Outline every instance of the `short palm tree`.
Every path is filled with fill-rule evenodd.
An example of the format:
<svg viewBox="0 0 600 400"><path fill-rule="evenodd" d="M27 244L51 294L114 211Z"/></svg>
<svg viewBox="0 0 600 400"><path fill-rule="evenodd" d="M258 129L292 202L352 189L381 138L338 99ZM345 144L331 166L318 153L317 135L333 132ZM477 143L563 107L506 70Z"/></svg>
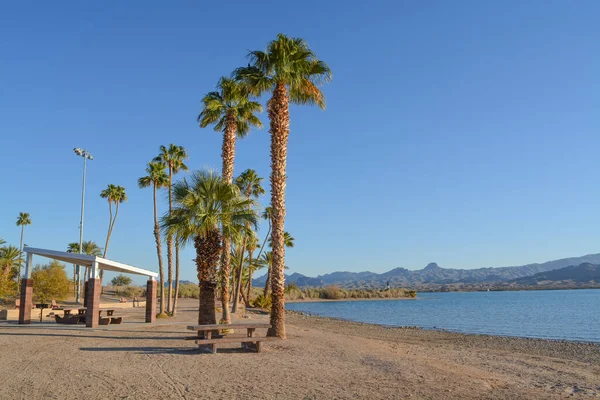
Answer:
<svg viewBox="0 0 600 400"><path fill-rule="evenodd" d="M13 246L8 246L0 248L0 272L5 276L9 276L13 270L18 270L22 262L23 262L22 253L17 247Z"/></svg>
<svg viewBox="0 0 600 400"><path fill-rule="evenodd" d="M257 102L250 100L245 86L231 78L222 77L217 84L217 91L207 93L202 100L203 108L198 117L199 124L203 128L213 124L215 132L223 132L222 157L222 177L225 182L232 183L233 178L236 138L244 138L250 130L251 126L262 128L262 123L255 114L262 111L262 106ZM223 246L221 262L221 296L223 304L222 311L222 321L227 324L231 322L228 305L229 301L230 260L231 240L225 235L223 239Z"/></svg>
<svg viewBox="0 0 600 400"><path fill-rule="evenodd" d="M23 244L24 228L26 225L30 225L31 223L30 213L20 212L16 224L17 226L21 226L20 245L19 250L22 254ZM22 260L17 269L17 289L20 293L20 283L21 269L21 265L23 261ZM21 253L20 259L23 258Z"/></svg>
<svg viewBox="0 0 600 400"><path fill-rule="evenodd" d="M82 241L82 254L98 256L98 257L102 255L102 249L93 241ZM76 242L68 243L67 252L74 253L79 253L79 243Z"/></svg>
<svg viewBox="0 0 600 400"><path fill-rule="evenodd" d="M285 254L284 236L286 175L287 147L289 132L289 103L315 105L325 109L325 98L319 87L324 82L331 80L331 71L325 63L319 60L302 38L291 38L279 33L276 39L268 44L266 51L253 51L249 52L250 66L239 68L234 72L236 79L243 81L255 96L268 92L272 94L267 107L270 123L271 145L271 205L273 209L272 227L273 247L273 256L271 326L267 335L285 338L285 280L284 276Z"/></svg>
<svg viewBox="0 0 600 400"><path fill-rule="evenodd" d="M247 169L236 178L235 183L240 189L240 190L248 199L253 198L258 199L261 195L265 194L265 191L261 184L263 178L259 177L255 170L251 169ZM245 255L247 248L252 250L249 252L250 264L251 266L252 253L257 246L248 246L249 242L255 238L255 234L253 233L250 237L244 236L242 243L238 269L238 273L237 282L235 282L234 300L232 310L234 314L237 310L237 309L242 283L243 270Z"/></svg>
<svg viewBox="0 0 600 400"><path fill-rule="evenodd" d="M174 185L173 190L174 206L171 213L164 216L162 220L163 229L166 234L175 236L181 245L193 242L196 250L196 263L200 288L198 324L216 324L215 311L215 293L217 285L217 267L222 250L222 235L234 237L244 230L247 223L256 226L256 214L254 210L254 201L243 198L235 185L225 182L219 174L211 171L197 171L190 176L189 180L185 178Z"/></svg>
<svg viewBox="0 0 600 400"><path fill-rule="evenodd" d="M82 253L87 255L102 256L102 249L93 241L82 241ZM72 253L80 253L79 248L79 242L70 242L67 247L67 252ZM76 285L76 267L77 266L73 265L73 284Z"/></svg>
<svg viewBox="0 0 600 400"><path fill-rule="evenodd" d="M162 252L161 237L157 212L157 189L166 187L169 183L169 178L165 170L165 165L160 162L153 161L148 163L146 169L147 175L138 179L138 186L141 188L152 186L153 190L154 220L154 233L156 245L159 269L160 291L161 302L160 303L160 315L165 317L164 286L164 270L162 256Z"/></svg>
<svg viewBox="0 0 600 400"><path fill-rule="evenodd" d="M187 171L189 167L184 163L188 156L185 148L171 143L168 147L161 145L159 149L159 155L152 160L164 164L168 170L168 184L169 212L171 212L172 208L173 182L173 176L181 171ZM167 235L167 258L168 268L167 279L167 311L172 315L176 315L176 305L179 287L179 246L175 244L176 283L175 286L175 298L173 302L173 306L171 309L171 304L173 285L173 239L172 235Z"/></svg>
<svg viewBox="0 0 600 400"><path fill-rule="evenodd" d="M12 294L15 288L16 282L13 280L15 275L22 264L23 260L21 256L22 252L15 246L8 246L0 248L0 296L4 296Z"/></svg>
<svg viewBox="0 0 600 400"><path fill-rule="evenodd" d="M106 189L103 190L100 195L102 199L103 198L107 199L109 206L109 224L106 241L103 253L102 258L106 258L106 256L108 249L109 243L112 233L118 214L120 204L128 200L124 187L115 185L113 184L109 184ZM113 203L115 207L115 211L113 216Z"/></svg>

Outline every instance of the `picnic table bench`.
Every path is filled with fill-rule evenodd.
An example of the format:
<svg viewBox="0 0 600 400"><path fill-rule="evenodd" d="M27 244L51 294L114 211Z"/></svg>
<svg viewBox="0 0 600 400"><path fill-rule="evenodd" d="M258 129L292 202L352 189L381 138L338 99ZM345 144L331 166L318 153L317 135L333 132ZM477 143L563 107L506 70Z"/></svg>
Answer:
<svg viewBox="0 0 600 400"><path fill-rule="evenodd" d="M261 342L269 340L273 338L255 336L255 330L262 328L267 329L272 326L267 323L235 323L233 324L220 324L194 325L188 326L187 329L198 332L197 336L185 337L184 340L194 340L199 347L210 346L211 352L216 354L217 348L217 344L234 343L241 343L242 348L255 350L257 352L261 352ZM246 329L246 336L229 337L220 335L213 338L213 331L227 330L229 329Z"/></svg>
<svg viewBox="0 0 600 400"><path fill-rule="evenodd" d="M99 314L99 325L120 324L124 318L120 317L114 317L114 313L115 309L107 308L98 310ZM64 308L64 317L60 319L61 321L66 318L75 317L75 315L70 313L76 309L78 312L77 316L79 322L85 322L85 318L87 313L87 308L84 307L80 308ZM106 310L107 318L102 318L102 312Z"/></svg>

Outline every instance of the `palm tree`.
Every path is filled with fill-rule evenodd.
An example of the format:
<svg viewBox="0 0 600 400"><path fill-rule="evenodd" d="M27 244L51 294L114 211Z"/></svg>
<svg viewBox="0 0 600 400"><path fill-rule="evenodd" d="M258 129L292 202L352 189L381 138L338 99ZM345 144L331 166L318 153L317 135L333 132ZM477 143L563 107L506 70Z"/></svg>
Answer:
<svg viewBox="0 0 600 400"><path fill-rule="evenodd" d="M235 183L243 194L249 199L253 197L257 200L261 195L265 194L265 189L260 185L263 178L259 177L255 170L251 169L247 169L236 178ZM244 257L249 240L248 236L244 236L242 244L239 262L238 275L234 293L234 300L232 310L234 314L237 310L240 293L243 273ZM251 252L249 255L251 261L252 256ZM250 237L254 238L254 234Z"/></svg>
<svg viewBox="0 0 600 400"><path fill-rule="evenodd" d="M267 277L265 284L265 286L263 292L265 297L267 296L271 281L272 273L272 264L268 264ZM295 239L287 232L288 231L284 232L284 244L286 248L290 248L294 247L294 243ZM268 244L272 249L272 238L271 236L268 240Z"/></svg>
<svg viewBox="0 0 600 400"><path fill-rule="evenodd" d="M167 186L169 181L168 176L165 171L165 167L164 163L152 161L147 165L146 169L147 175L138 179L138 185L140 188L153 187L154 220L154 233L158 259L160 287L160 295L161 299L159 316L165 316L164 287L164 270L162 258L162 251L161 238L157 213L157 189L163 188ZM173 311L176 310L174 306Z"/></svg>
<svg viewBox="0 0 600 400"><path fill-rule="evenodd" d="M268 44L266 51L253 51L249 52L250 66L239 68L234 73L236 78L245 81L254 96L268 92L273 94L267 104L267 109L270 121L271 147L271 205L273 209L272 227L273 247L273 285L271 319L271 327L267 335L285 338L285 280L284 276L285 254L284 238L286 173L287 147L289 132L289 103L315 105L325 109L325 98L319 87L324 82L331 80L331 71L325 63L319 60L303 39L288 37L279 33L277 38Z"/></svg>
<svg viewBox="0 0 600 400"><path fill-rule="evenodd" d="M253 254L258 246L258 237L255 235L253 235L247 244L248 251L247 268L246 294L245 298L246 306L250 306L251 302L252 281L252 277L255 270L255 263L253 259Z"/></svg>
<svg viewBox="0 0 600 400"><path fill-rule="evenodd" d="M19 250L22 254L23 245L24 227L32 223L29 213L20 212L16 224L17 226L21 226L20 244ZM17 290L20 294L20 288L21 264L18 265L17 272ZM20 259L22 259L22 255L21 253Z"/></svg>
<svg viewBox="0 0 600 400"><path fill-rule="evenodd" d="M5 276L9 276L12 270L16 269L17 271L23 261L22 256L22 252L17 247L13 246L8 246L0 248L0 272Z"/></svg>
<svg viewBox="0 0 600 400"><path fill-rule="evenodd" d="M88 255L100 256L103 249L98 246L95 241L82 241L82 253ZM79 243L73 242L68 244L67 252L74 253L79 253Z"/></svg>
<svg viewBox="0 0 600 400"><path fill-rule="evenodd" d="M188 156L185 148L171 143L168 148L162 144L159 149L159 154L153 161L163 163L168 169L168 175L169 179L168 184L169 214L172 210L173 176L180 171L187 171L188 168L184 162ZM176 294L172 310L171 307L173 272L173 239L172 235L167 235L167 248L168 276L167 311L174 315L176 314L175 307L177 297L177 293L179 289L179 246L175 246L176 282L175 290Z"/></svg>
<svg viewBox="0 0 600 400"><path fill-rule="evenodd" d="M198 324L216 324L215 311L215 293L217 285L217 267L222 250L222 236L236 237L245 229L246 223L256 226L256 214L254 210L254 201L241 197L237 187L224 181L220 175L211 171L196 171L187 179L177 182L173 188L174 206L171 213L164 216L162 220L163 229L167 235L175 235L180 245L193 242L196 250L196 263L200 288Z"/></svg>
<svg viewBox="0 0 600 400"><path fill-rule="evenodd" d="M82 247L83 251L81 253L88 255L100 256L102 253L102 249L93 241L82 241ZM67 252L71 253L80 254L79 247L79 242L70 242L67 247ZM74 288L76 291L76 267L77 266L73 265L73 280Z"/></svg>
<svg viewBox="0 0 600 400"><path fill-rule="evenodd" d="M120 203L124 202L128 200L124 187L110 184L101 192L100 197L108 200L109 208L109 215L110 215L108 231L106 241L102 258L106 258L108 248L110 239L118 213ZM113 217L113 203L115 206L115 212ZM102 277L102 270L101 272L101 279Z"/></svg>
<svg viewBox="0 0 600 400"><path fill-rule="evenodd" d="M242 138L246 136L252 126L262 129L262 123L255 114L262 111L262 107L258 102L252 101L248 98L249 94L244 85L230 78L222 77L217 84L217 91L210 92L203 97L203 108L197 119L202 129L213 124L215 132L223 132L222 157L222 178L227 183L232 183L234 166L236 138ZM221 264L221 278L222 322L227 324L231 322L228 305L229 299L230 259L231 242L229 237L223 235L223 244Z"/></svg>
<svg viewBox="0 0 600 400"><path fill-rule="evenodd" d="M0 248L0 296L5 296L11 294L14 289L15 281L12 280L23 261L21 256L22 252L15 246L8 246Z"/></svg>

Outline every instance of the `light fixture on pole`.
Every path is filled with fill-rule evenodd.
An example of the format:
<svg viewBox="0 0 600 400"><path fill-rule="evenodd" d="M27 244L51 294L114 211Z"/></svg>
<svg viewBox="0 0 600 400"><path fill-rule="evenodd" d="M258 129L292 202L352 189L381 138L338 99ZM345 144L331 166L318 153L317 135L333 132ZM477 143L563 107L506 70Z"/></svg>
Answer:
<svg viewBox="0 0 600 400"><path fill-rule="evenodd" d="M86 160L93 160L93 156L86 150L79 148L74 148L73 150L76 155L83 157L83 179L82 188L81 211L80 224L79 228L80 232L79 245L79 254L83 253L82 245L83 241L84 215L84 201L85 195L86 173ZM81 275L80 270L81 268L78 264L76 267L76 281L77 285L76 290L76 302L81 304Z"/></svg>

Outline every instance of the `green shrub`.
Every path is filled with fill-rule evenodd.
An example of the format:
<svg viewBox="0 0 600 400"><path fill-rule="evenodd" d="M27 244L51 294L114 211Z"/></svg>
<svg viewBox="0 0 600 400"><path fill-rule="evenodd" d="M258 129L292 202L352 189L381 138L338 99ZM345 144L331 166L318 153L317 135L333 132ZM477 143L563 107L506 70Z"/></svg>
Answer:
<svg viewBox="0 0 600 400"><path fill-rule="evenodd" d="M271 308L271 296L267 295L266 297L261 293L254 299L252 303L254 307L264 308L269 309Z"/></svg>

